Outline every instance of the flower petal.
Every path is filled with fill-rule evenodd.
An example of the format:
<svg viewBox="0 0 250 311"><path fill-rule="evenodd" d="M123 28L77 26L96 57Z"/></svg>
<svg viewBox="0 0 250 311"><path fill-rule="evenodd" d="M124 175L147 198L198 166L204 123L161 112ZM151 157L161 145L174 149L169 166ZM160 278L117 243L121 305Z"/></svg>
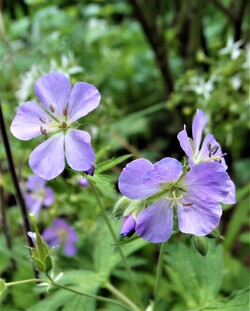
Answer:
<svg viewBox="0 0 250 311"><path fill-rule="evenodd" d="M173 224L173 208L171 208L172 204L171 202L163 199L161 199L142 211L138 216L136 220L136 231L138 235L147 240L153 243L158 243L167 241L170 237L172 232Z"/></svg>
<svg viewBox="0 0 250 311"><path fill-rule="evenodd" d="M63 110L67 107L68 101L70 96L71 86L69 79L63 74L55 72L43 76L39 78L36 82L34 87L34 91L36 95L44 107L52 114L59 118L63 116ZM54 112L51 110L50 105L54 106Z"/></svg>
<svg viewBox="0 0 250 311"><path fill-rule="evenodd" d="M91 145L91 138L90 134L85 131L79 130L75 130L71 129L73 130L68 130L65 137L65 150L66 158L68 163L71 168L77 171L85 171L89 169L92 165L95 160L95 155Z"/></svg>
<svg viewBox="0 0 250 311"><path fill-rule="evenodd" d="M75 255L77 251L77 250L74 244L70 242L66 242L63 248L63 252L65 255L70 257Z"/></svg>
<svg viewBox="0 0 250 311"><path fill-rule="evenodd" d="M201 141L202 135L202 133L205 127L206 123L207 122L205 113L198 109L197 110L196 115L193 121L192 128L192 133L194 144L194 152L195 158L198 153Z"/></svg>
<svg viewBox="0 0 250 311"><path fill-rule="evenodd" d="M203 236L208 234L216 228L219 224L222 212L221 205L217 202L207 202L198 198L193 196L188 195L182 199L182 203L189 205L187 206L178 206L177 211L179 227L181 232L193 234L199 236Z"/></svg>
<svg viewBox="0 0 250 311"><path fill-rule="evenodd" d="M220 145L216 140L212 134L207 134L204 139L203 143L196 160L197 160L197 162L209 160L209 153L208 144L210 144L212 149L214 146L218 146L218 147L217 151L210 157L222 156L222 150ZM227 170L227 166L224 158L221 158L221 165L225 168L223 169Z"/></svg>
<svg viewBox="0 0 250 311"><path fill-rule="evenodd" d="M52 205L54 201L54 194L53 190L49 187L45 187L45 194L44 203L43 201L44 206L48 207Z"/></svg>
<svg viewBox="0 0 250 311"><path fill-rule="evenodd" d="M42 207L42 203L43 199L42 197L36 196L30 193L27 193L24 195L25 203L29 211L35 215L37 215Z"/></svg>
<svg viewBox="0 0 250 311"><path fill-rule="evenodd" d="M68 109L68 113L70 121L73 122L86 115L91 111L95 109L99 104L101 97L100 93L99 92L96 88L96 87L92 85L85 82L77 82L74 86L71 92L69 100Z"/></svg>
<svg viewBox="0 0 250 311"><path fill-rule="evenodd" d="M39 176L47 180L52 179L59 175L64 169L65 165L64 154L64 133L57 133L41 144L34 149L30 156L29 160L29 164L34 173Z"/></svg>
<svg viewBox="0 0 250 311"><path fill-rule="evenodd" d="M235 204L236 200L236 197L235 186L232 180L229 181L230 188L229 192L226 198L221 201L224 204Z"/></svg>
<svg viewBox="0 0 250 311"><path fill-rule="evenodd" d="M184 178L184 182L187 188L187 192L193 195L201 198L202 200L210 202L222 202L228 195L231 189L231 182L230 178L222 165L216 162L205 162L196 165L188 172Z"/></svg>
<svg viewBox="0 0 250 311"><path fill-rule="evenodd" d="M182 148L188 157L189 159L189 164L192 165L194 164L193 157L193 151L191 145L190 140L187 134L186 130L186 126L184 124L184 128L177 136L177 137L180 143L181 148Z"/></svg>
<svg viewBox="0 0 250 311"><path fill-rule="evenodd" d="M120 234L124 236L132 236L135 231L135 224L136 226L135 220L133 214L131 214L129 215L124 217L123 220L121 229Z"/></svg>
<svg viewBox="0 0 250 311"><path fill-rule="evenodd" d="M31 175L30 177L29 175L27 182L26 181L26 186L27 190L34 191L38 191L44 188L46 181L46 180L36 175Z"/></svg>
<svg viewBox="0 0 250 311"><path fill-rule="evenodd" d="M174 182L178 180L182 174L183 170L182 168L182 164L177 160L173 158L167 157L156 163L154 164L154 168L153 170L146 173L143 180L144 184L145 185L149 186L150 184L153 185L160 184L158 183Z"/></svg>
<svg viewBox="0 0 250 311"><path fill-rule="evenodd" d="M11 124L10 129L11 133L17 138L21 140L28 140L41 135L41 126L48 131L48 122L52 122L52 119L48 115L37 103L33 102L25 102L19 107L15 117Z"/></svg>
<svg viewBox="0 0 250 311"><path fill-rule="evenodd" d="M139 199L146 198L156 193L162 189L158 185L154 186L150 185L146 187L143 183L144 177L147 172L154 169L154 165L149 161L141 158L133 161L126 165L121 174L118 181L118 186L121 193L125 196L131 199Z"/></svg>

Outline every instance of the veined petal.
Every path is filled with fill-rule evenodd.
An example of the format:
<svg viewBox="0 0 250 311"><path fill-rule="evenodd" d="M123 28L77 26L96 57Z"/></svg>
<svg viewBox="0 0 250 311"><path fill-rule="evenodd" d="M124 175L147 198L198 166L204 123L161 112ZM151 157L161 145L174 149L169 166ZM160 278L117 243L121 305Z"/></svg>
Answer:
<svg viewBox="0 0 250 311"><path fill-rule="evenodd" d="M236 200L236 197L235 186L232 180L231 179L228 183L230 186L229 192L226 198L221 201L224 204L235 204Z"/></svg>
<svg viewBox="0 0 250 311"><path fill-rule="evenodd" d="M161 183L174 182L175 182L179 179L182 174L183 170L182 165L179 161L173 158L167 157L159 161L154 164L154 168L153 170L146 173L143 180L144 185L153 185L153 186Z"/></svg>
<svg viewBox="0 0 250 311"><path fill-rule="evenodd" d="M230 178L221 164L216 162L205 162L196 165L188 172L184 178L184 182L187 188L187 192L205 201L212 202L221 202L227 197L230 190L231 189Z"/></svg>
<svg viewBox="0 0 250 311"><path fill-rule="evenodd" d="M193 157L193 151L190 142L190 140L187 134L186 129L186 125L184 125L184 129L177 135L177 137L180 143L181 148L182 148L187 155L189 159L189 164L192 166L194 164Z"/></svg>
<svg viewBox="0 0 250 311"><path fill-rule="evenodd" d="M39 190L44 188L46 181L46 180L36 175L31 175L30 177L29 175L27 182L26 181L26 186L27 190L34 191L39 191Z"/></svg>
<svg viewBox="0 0 250 311"><path fill-rule="evenodd" d="M136 231L138 235L147 240L153 243L158 243L167 241L170 237L172 233L173 223L173 212L172 203L164 199L161 199L142 211L138 216L136 220Z"/></svg>
<svg viewBox="0 0 250 311"><path fill-rule="evenodd" d="M85 171L89 169L95 160L95 155L91 145L91 138L90 134L85 131L79 130L75 130L71 129L66 132L65 141L65 150L66 158L68 163L71 168L77 171Z"/></svg>
<svg viewBox="0 0 250 311"><path fill-rule="evenodd" d="M125 196L131 199L139 199L146 198L156 193L161 190L159 185L152 186L152 185L147 186L143 184L144 177L147 172L154 170L154 165L149 161L145 159L141 158L133 161L126 165L121 174L118 181L118 186L121 193Z"/></svg>
<svg viewBox="0 0 250 311"><path fill-rule="evenodd" d="M34 173L39 176L47 180L52 179L59 175L64 169L65 165L64 154L64 133L57 133L41 144L34 149L30 156L29 160L29 164Z"/></svg>
<svg viewBox="0 0 250 311"><path fill-rule="evenodd" d="M34 87L34 91L41 103L51 114L59 118L63 116L63 112L65 108L67 108L68 101L70 96L71 86L69 79L63 74L55 72L43 76L39 78L36 82ZM51 104L53 107L51 110Z"/></svg>
<svg viewBox="0 0 250 311"><path fill-rule="evenodd" d="M216 228L219 224L222 213L221 205L217 202L208 202L200 199L191 195L187 195L182 199L182 203L186 204L186 206L182 205L182 206L178 205L177 211L179 227L181 232L186 233L193 234L199 236L203 236L208 234Z"/></svg>
<svg viewBox="0 0 250 311"><path fill-rule="evenodd" d="M21 140L28 140L41 135L41 126L48 131L48 123L53 121L46 112L35 102L24 102L18 109L15 117L10 127L10 130L15 137Z"/></svg>
<svg viewBox="0 0 250 311"><path fill-rule="evenodd" d="M197 162L209 160L209 153L208 144L210 144L212 149L214 146L218 146L218 147L217 151L213 154L211 156L212 158L217 156L221 156L222 154L222 150L220 145L216 140L212 134L207 134L205 137L200 150L196 159ZM221 160L221 164L224 168L226 171L227 167L224 157L223 159L223 157L219 160Z"/></svg>
<svg viewBox="0 0 250 311"><path fill-rule="evenodd" d="M192 132L194 144L194 152L195 158L198 153L201 141L202 135L202 133L205 127L207 120L206 122L206 117L205 113L198 109L197 110L196 115L193 121L192 128Z"/></svg>
<svg viewBox="0 0 250 311"><path fill-rule="evenodd" d="M96 88L96 87L92 85L85 82L77 82L74 86L71 92L69 100L68 109L68 113L69 119L72 123L73 122L82 117L86 115L91 111L95 109L99 104L101 97L100 93L99 92Z"/></svg>

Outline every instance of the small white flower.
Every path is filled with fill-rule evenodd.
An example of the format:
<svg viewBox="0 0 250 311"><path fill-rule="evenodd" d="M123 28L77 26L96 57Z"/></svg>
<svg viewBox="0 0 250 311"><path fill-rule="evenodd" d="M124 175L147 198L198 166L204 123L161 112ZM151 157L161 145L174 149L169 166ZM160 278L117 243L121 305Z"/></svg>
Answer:
<svg viewBox="0 0 250 311"><path fill-rule="evenodd" d="M243 44L244 40L242 39L236 42L234 42L232 37L229 37L227 41L227 43L225 47L220 50L219 49L219 54L222 55L230 55L233 60L238 58L242 53L242 49L240 49L240 46Z"/></svg>
<svg viewBox="0 0 250 311"><path fill-rule="evenodd" d="M231 78L231 83L232 87L234 90L238 90L240 88L241 84L241 80L239 76L236 75Z"/></svg>

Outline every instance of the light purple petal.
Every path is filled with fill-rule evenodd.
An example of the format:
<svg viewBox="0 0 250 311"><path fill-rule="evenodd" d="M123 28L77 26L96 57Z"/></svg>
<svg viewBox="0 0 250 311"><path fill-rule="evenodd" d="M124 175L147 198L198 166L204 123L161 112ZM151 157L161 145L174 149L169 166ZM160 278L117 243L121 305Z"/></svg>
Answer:
<svg viewBox="0 0 250 311"><path fill-rule="evenodd" d="M91 111L95 109L99 104L100 102L101 96L99 92L96 88L96 87L92 85L85 82L77 82L74 86L71 92L69 102L68 109L68 113L70 121L73 122L86 115Z"/></svg>
<svg viewBox="0 0 250 311"><path fill-rule="evenodd" d="M146 186L143 183L144 177L147 172L154 169L154 165L149 161L145 159L138 159L133 161L126 165L121 174L118 181L118 186L121 193L125 196L131 199L140 199L149 197L155 194L161 190L161 188L159 185L153 186L152 185Z"/></svg>
<svg viewBox="0 0 250 311"><path fill-rule="evenodd" d="M186 233L193 234L199 236L203 236L208 234L216 228L219 224L222 212L221 205L217 202L208 202L201 200L197 197L189 196L191 195L187 195L183 198L182 203L189 205L187 206L178 206L177 211L179 227L181 232Z"/></svg>
<svg viewBox="0 0 250 311"><path fill-rule="evenodd" d="M95 155L91 145L91 136L86 131L78 130L68 130L65 137L65 150L66 158L68 163L71 168L77 171L84 171L89 169L92 165L95 160Z"/></svg>
<svg viewBox="0 0 250 311"><path fill-rule="evenodd" d="M236 197L235 186L232 180L229 181L230 188L229 192L226 198L221 201L222 203L227 204L235 204L236 202Z"/></svg>
<svg viewBox="0 0 250 311"><path fill-rule="evenodd" d="M27 193L24 195L25 203L30 213L33 213L35 216L38 215L38 214L42 207L43 198L38 196L36 196L33 194Z"/></svg>
<svg viewBox="0 0 250 311"><path fill-rule="evenodd" d="M138 235L147 240L153 243L158 243L166 241L170 238L172 232L173 224L173 212L172 203L169 201L161 199L150 206L141 212L138 216L136 220L136 231Z"/></svg>
<svg viewBox="0 0 250 311"><path fill-rule="evenodd" d="M186 131L186 127L184 124L184 128L177 136L177 137L180 143L181 148L182 148L187 155L189 159L189 164L192 165L194 164L193 157L193 152L189 137L188 136Z"/></svg>
<svg viewBox="0 0 250 311"><path fill-rule="evenodd" d="M53 179L57 176L63 171L65 166L64 153L64 133L57 133L47 140L35 148L31 154L29 160L29 164L34 173L39 176L47 180Z"/></svg>
<svg viewBox="0 0 250 311"><path fill-rule="evenodd" d="M44 188L46 181L46 180L36 175L31 175L30 177L29 175L27 182L26 181L26 186L27 190L34 191L38 191Z"/></svg>
<svg viewBox="0 0 250 311"><path fill-rule="evenodd" d="M60 236L59 235L57 231L52 227L48 227L50 228L46 228L43 232L42 235L44 239L49 245L53 247L54 246L58 246L61 242Z"/></svg>
<svg viewBox="0 0 250 311"><path fill-rule="evenodd" d="M136 226L135 220L133 214L126 216L123 219L122 225L121 229L120 234L124 236L131 236L135 231L135 224Z"/></svg>
<svg viewBox="0 0 250 311"><path fill-rule="evenodd" d="M54 201L54 194L53 190L49 187L45 187L45 198L43 202L43 204L47 207L52 205Z"/></svg>
<svg viewBox="0 0 250 311"><path fill-rule="evenodd" d="M63 253L68 256L70 257L75 255L77 251L77 250L74 244L70 242L67 243L66 242L63 248Z"/></svg>
<svg viewBox="0 0 250 311"><path fill-rule="evenodd" d="M201 141L202 135L202 133L205 127L207 120L206 122L206 117L205 113L198 109L197 110L196 115L193 121L192 128L192 132L194 144L194 151L195 157L198 153Z"/></svg>
<svg viewBox="0 0 250 311"><path fill-rule="evenodd" d="M63 74L55 72L50 73L50 74L40 77L36 82L34 87L34 91L36 95L44 107L53 115L59 118L63 116L63 112L65 108L67 108L68 101L70 96L71 86L69 79ZM50 109L50 105L54 106L54 112Z"/></svg>
<svg viewBox="0 0 250 311"><path fill-rule="evenodd" d="M157 184L164 183L175 182L179 179L183 172L182 165L179 161L173 158L167 157L156 163L154 164L154 168L151 172L151 170L145 174L143 181L144 185L153 185L153 186Z"/></svg>
<svg viewBox="0 0 250 311"><path fill-rule="evenodd" d="M11 133L17 138L21 140L29 140L42 134L40 128L41 126L48 131L48 122L51 122L52 120L48 115L37 103L33 102L26 102L21 105L18 109L15 117L11 124L10 129ZM44 122L40 121L43 120Z"/></svg>
<svg viewBox="0 0 250 311"><path fill-rule="evenodd" d="M34 247L36 245L37 241L36 233L34 232L28 231L27 234L31 239L33 243Z"/></svg>
<svg viewBox="0 0 250 311"><path fill-rule="evenodd" d="M215 146L217 146L219 147L216 153L212 155L211 156L211 157L220 156L222 155L222 150L220 145L216 140L212 134L207 134L204 139L202 146L197 157L197 161L204 161L209 160L209 153L208 144L212 145L211 146L211 148ZM221 163L225 170L227 169L227 166L224 158L221 158Z"/></svg>
<svg viewBox="0 0 250 311"><path fill-rule="evenodd" d="M200 198L205 201L212 202L221 202L227 197L229 192L231 188L230 179L223 166L216 162L205 162L196 165L188 172L184 178L184 182L187 188L188 193Z"/></svg>

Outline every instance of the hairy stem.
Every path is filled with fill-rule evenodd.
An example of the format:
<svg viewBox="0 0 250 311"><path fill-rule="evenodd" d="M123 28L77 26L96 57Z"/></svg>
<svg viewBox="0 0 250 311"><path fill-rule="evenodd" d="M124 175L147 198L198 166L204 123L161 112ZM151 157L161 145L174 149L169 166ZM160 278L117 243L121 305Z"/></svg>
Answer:
<svg viewBox="0 0 250 311"><path fill-rule="evenodd" d="M166 242L163 242L161 245L159 257L157 266L156 275L154 291L154 298L155 302L154 306L155 308L158 298L158 293L160 288L160 284L162 275L163 266L165 250L166 250ZM156 311L156 309L154 310Z"/></svg>
<svg viewBox="0 0 250 311"><path fill-rule="evenodd" d="M137 302L140 303L139 295L138 292L137 287L134 281L131 270L128 264L125 256L118 242L116 235L107 215L103 206L96 190L91 181L90 184L90 185L93 192L96 198L96 200L100 209L104 219L115 243L117 247L119 253L123 262L123 264L126 270L131 286L133 290L134 297Z"/></svg>
<svg viewBox="0 0 250 311"><path fill-rule="evenodd" d="M15 169L12 155L6 130L3 116L1 102L0 104L0 123L3 142L5 148L8 164L11 177L14 185L16 197L16 201L20 209L23 221L24 231L25 237L29 246L29 247L33 247L33 245L32 241L28 236L26 232L31 231L27 210L25 204L20 187L16 173ZM34 267L34 274L37 279L38 276L38 272L37 272Z"/></svg>

